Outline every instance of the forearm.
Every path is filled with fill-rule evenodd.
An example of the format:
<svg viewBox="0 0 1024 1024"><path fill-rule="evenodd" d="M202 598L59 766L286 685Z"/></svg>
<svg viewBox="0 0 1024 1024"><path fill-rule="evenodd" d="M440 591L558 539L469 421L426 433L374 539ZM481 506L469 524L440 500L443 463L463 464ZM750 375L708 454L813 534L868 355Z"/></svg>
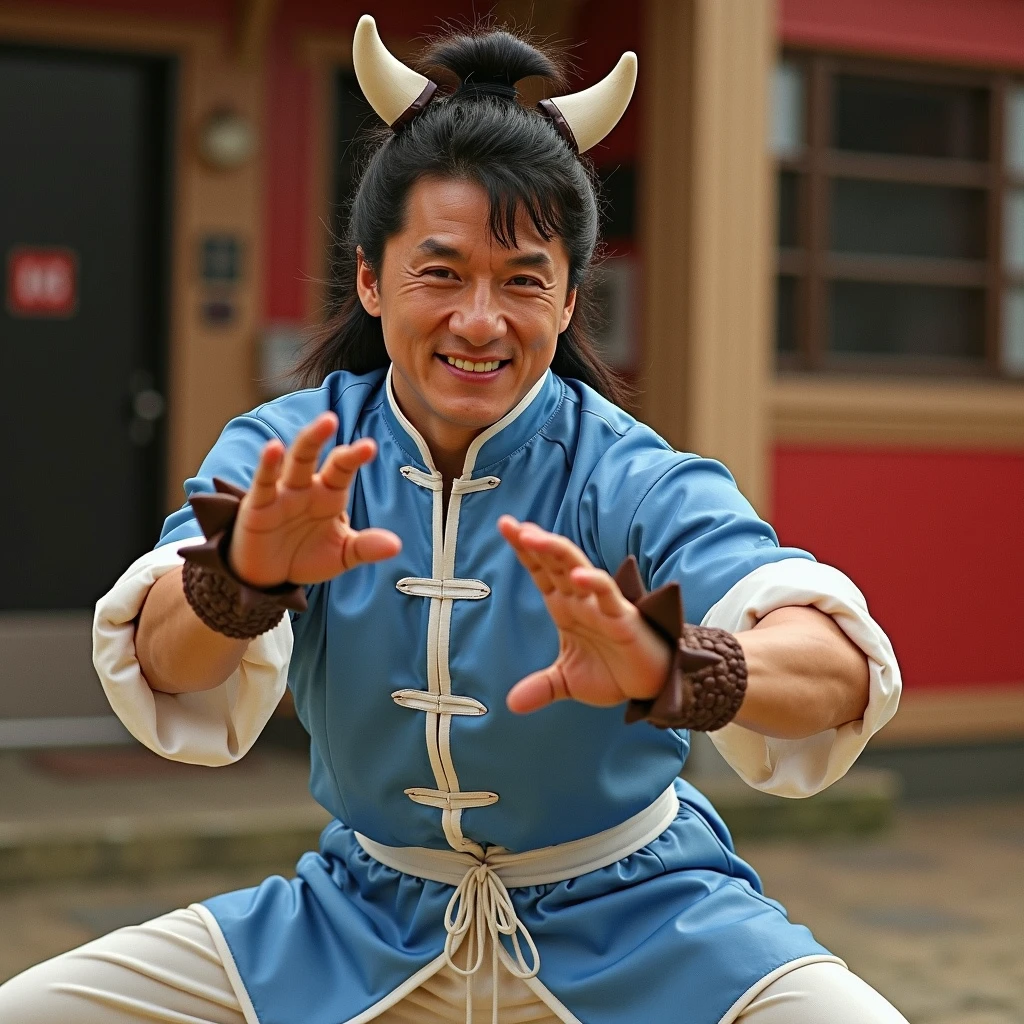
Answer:
<svg viewBox="0 0 1024 1024"><path fill-rule="evenodd" d="M867 705L869 692L869 671L867 658L845 635L831 618L814 608L789 607L779 609L765 616L753 629L735 634L743 649L748 669L748 681L745 699L734 721L741 726L764 735L785 738L802 738L862 718Z"/></svg>
<svg viewBox="0 0 1024 1024"><path fill-rule="evenodd" d="M150 590L140 614L135 639L136 654L144 677L153 690L169 693L193 692L212 689L227 680L239 666L249 641L232 639L210 629L195 614L184 597L181 569L177 568L159 578Z"/></svg>

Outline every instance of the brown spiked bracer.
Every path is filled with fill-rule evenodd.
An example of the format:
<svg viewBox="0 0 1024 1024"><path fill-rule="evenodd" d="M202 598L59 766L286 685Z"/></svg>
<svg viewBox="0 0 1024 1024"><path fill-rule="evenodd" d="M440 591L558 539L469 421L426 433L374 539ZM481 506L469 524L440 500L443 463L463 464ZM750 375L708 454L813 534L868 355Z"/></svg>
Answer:
<svg viewBox="0 0 1024 1024"><path fill-rule="evenodd" d="M710 732L721 728L734 718L744 699L747 683L747 667L742 649L733 634L721 629L685 624L680 585L674 582L647 593L635 558L631 554L619 567L614 579L624 597L637 607L644 619L674 650L667 680L660 693L651 700L630 700L624 717L627 723L644 720L659 728L674 728Z"/></svg>
<svg viewBox="0 0 1024 1024"><path fill-rule="evenodd" d="M206 539L204 543L180 548L177 553L184 559L183 583L186 599L199 618L211 629L234 639L252 639L275 627L288 609L303 612L307 606L303 587L286 582L270 588L257 588L241 580L231 569L227 558L231 537L241 500L247 492L215 476L213 481L216 493L196 494L188 500Z"/></svg>

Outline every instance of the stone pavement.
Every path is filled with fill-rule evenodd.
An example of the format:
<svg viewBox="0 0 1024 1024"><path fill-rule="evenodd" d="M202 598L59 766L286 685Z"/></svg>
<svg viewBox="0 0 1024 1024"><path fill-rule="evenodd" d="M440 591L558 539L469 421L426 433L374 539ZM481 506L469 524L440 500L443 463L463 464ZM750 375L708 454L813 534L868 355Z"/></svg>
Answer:
<svg viewBox="0 0 1024 1024"><path fill-rule="evenodd" d="M760 872L766 891L787 906L791 919L809 925L819 939L893 1002L913 1024L1024 1024L1024 802L1014 801L977 805L954 805L899 810L894 828L882 836L860 841L808 843L742 844L741 851Z"/></svg>
<svg viewBox="0 0 1024 1024"><path fill-rule="evenodd" d="M768 893L785 903L793 919L808 924L817 936L900 1008L912 1024L1024 1024L1024 802L900 809L894 827L878 836L811 841L777 840L740 843L740 851L760 871ZM121 925L138 921L214 893L253 884L271 869L288 873L289 863L270 867L181 873L134 880L48 882L0 888L0 980L24 967Z"/></svg>

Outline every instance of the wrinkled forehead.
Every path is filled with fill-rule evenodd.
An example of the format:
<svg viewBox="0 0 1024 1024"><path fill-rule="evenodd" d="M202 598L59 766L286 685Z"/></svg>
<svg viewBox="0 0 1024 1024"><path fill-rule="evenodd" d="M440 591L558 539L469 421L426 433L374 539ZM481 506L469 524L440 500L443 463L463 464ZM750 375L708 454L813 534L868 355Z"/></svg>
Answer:
<svg viewBox="0 0 1024 1024"><path fill-rule="evenodd" d="M520 266L550 266L555 269L568 260L563 239L535 215L524 198L513 194L494 198L477 182L465 178L429 176L420 179L409 189L401 230L390 240L404 248L424 255L451 258L465 257L487 250L494 258Z"/></svg>

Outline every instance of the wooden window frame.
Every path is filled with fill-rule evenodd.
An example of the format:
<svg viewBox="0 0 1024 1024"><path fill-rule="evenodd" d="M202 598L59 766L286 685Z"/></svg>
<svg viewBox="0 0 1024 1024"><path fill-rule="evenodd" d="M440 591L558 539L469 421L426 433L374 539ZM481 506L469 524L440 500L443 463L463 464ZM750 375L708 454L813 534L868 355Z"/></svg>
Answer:
<svg viewBox="0 0 1024 1024"><path fill-rule="evenodd" d="M1004 157L997 169L998 174L993 187L997 190L1000 215L1007 195L1010 191L1024 191L1024 167L1014 175ZM1002 133L1006 122L1006 98L1012 86L1024 87L1024 76L1001 76L998 81L1001 115L999 143L1005 150L1005 138ZM1015 273L1005 266L1000 281L1001 292L1006 292L1012 287L1024 287L1024 269ZM998 233L997 238L1000 254L1002 254L1003 244L1002 230L1004 222L1003 216L996 216L997 224L993 227Z"/></svg>
<svg viewBox="0 0 1024 1024"><path fill-rule="evenodd" d="M782 58L801 67L805 84L805 149L801 155L776 160L777 173L789 172L798 175L797 213L799 246L777 250L778 272L796 279L796 351L777 352L778 371L803 373L922 374L1001 378L999 361L1003 293L1011 281L1002 264L1002 204L1007 188L1003 132L1008 76L984 71L931 66L786 48ZM845 73L916 82L966 86L989 90L988 162L864 154L830 149L833 87L837 76ZM977 261L836 253L829 250L830 186L837 178L973 188L987 193L986 255ZM897 355L874 358L827 351L828 284L837 280L971 287L984 290L983 360Z"/></svg>

